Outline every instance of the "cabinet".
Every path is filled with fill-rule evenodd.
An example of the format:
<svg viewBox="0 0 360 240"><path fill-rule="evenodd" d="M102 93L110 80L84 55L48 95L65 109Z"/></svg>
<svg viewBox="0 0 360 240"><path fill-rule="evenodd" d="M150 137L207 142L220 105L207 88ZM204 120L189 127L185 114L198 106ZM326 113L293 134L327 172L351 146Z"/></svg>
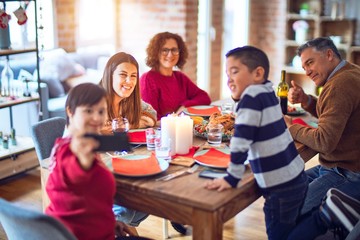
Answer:
<svg viewBox="0 0 360 240"><path fill-rule="evenodd" d="M343 13L344 7L338 4L331 6L331 14L325 12L325 3L330 4L329 1L321 0L287 0L286 28L285 45L285 51L284 68L287 73L286 79L289 81L294 80L305 89L304 90L310 93L316 94L316 90L314 84L306 77L302 68L300 59L296 55L296 49L307 40L319 37L327 36L332 37L343 58L349 60L350 57L355 58L360 58L351 47L353 43L354 39L355 26L356 20L351 18L345 18ZM309 27L303 36L302 27L307 25ZM297 31L294 30L293 25L297 25Z"/></svg>
<svg viewBox="0 0 360 240"><path fill-rule="evenodd" d="M21 104L25 104L31 102L41 102L39 74L39 57L37 33L37 9L36 0L25 1L15 0L1 0L4 10L8 13L6 6L10 3L26 3L30 2L34 3L31 5L34 9L34 16L27 15L28 18L35 18L35 25L34 29L27 29L34 32L35 36L35 47L14 47L16 48L1 46L6 49L0 49L0 57L1 61L9 61L11 68L11 61L13 61L12 57L17 55L20 59L22 54L26 54L28 53L36 55L37 71L37 80L38 78L37 86L38 94L34 94L29 97L19 96L15 96L14 91L10 92L8 91L3 95L0 96L0 109L9 109L10 129L14 128L13 123L12 107ZM16 144L12 144L10 140L7 147L6 148L1 140L0 144L0 179L22 172L39 165L36 155L31 137L27 136L16 136ZM39 118L41 121L41 104L39 104ZM16 18L12 16L12 21L16 21ZM12 80L15 82L22 81L20 80ZM5 115L0 117L2 118L7 117ZM4 132L4 134L9 134L9 132ZM3 31L1 34L5 34ZM0 131L4 131L1 128ZM14 96L9 96L11 94Z"/></svg>

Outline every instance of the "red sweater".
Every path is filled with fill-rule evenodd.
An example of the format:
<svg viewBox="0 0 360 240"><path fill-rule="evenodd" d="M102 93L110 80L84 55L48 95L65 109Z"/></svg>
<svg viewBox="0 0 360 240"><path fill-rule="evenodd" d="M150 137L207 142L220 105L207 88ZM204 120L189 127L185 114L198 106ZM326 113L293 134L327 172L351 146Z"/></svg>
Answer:
<svg viewBox="0 0 360 240"><path fill-rule="evenodd" d="M157 116L158 120L162 117L170 113L176 112L179 107L182 106L188 107L198 105L209 105L211 102L209 95L190 80L186 75L179 71L173 71L172 76L163 76L158 71L151 70L143 74L140 79L141 96L144 101L152 105L152 106L157 112Z"/></svg>
<svg viewBox="0 0 360 240"><path fill-rule="evenodd" d="M55 154L53 158L53 169L49 176L46 187L46 190L51 202L46 211L46 213L58 219L68 227L79 240L102 239L114 240L115 236L114 228L115 224L115 218L112 209L113 200L115 193L115 182L112 174L101 161L97 159L90 170L83 170L79 164L78 160L69 148L70 138L64 138L56 140L55 147Z"/></svg>

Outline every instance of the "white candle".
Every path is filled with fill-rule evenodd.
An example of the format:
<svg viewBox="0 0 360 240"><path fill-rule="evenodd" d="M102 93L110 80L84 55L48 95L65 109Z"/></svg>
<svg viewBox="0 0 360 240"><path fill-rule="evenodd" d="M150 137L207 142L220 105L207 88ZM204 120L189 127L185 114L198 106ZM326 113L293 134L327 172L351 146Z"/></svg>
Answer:
<svg viewBox="0 0 360 240"><path fill-rule="evenodd" d="M192 148L193 144L193 118L192 120L189 116L185 116L188 118L186 118L187 126L187 131L189 139L189 149Z"/></svg>
<svg viewBox="0 0 360 240"><path fill-rule="evenodd" d="M177 118L176 125L176 153L179 154L185 154L189 153L190 140L189 138L188 125L187 118L183 116L181 116Z"/></svg>
<svg viewBox="0 0 360 240"><path fill-rule="evenodd" d="M170 155L172 156L176 154L176 124L177 116L173 114L169 114L168 116L164 117L161 118L161 137L162 141L167 139L171 139L170 150Z"/></svg>

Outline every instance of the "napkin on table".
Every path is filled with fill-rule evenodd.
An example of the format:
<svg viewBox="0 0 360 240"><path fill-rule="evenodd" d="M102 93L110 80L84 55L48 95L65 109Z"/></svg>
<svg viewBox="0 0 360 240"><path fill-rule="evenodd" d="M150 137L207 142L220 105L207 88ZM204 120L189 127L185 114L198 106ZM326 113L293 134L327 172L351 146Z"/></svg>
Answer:
<svg viewBox="0 0 360 240"><path fill-rule="evenodd" d="M304 121L303 119L299 118L294 118L292 121L293 124L298 124L309 127L313 127L311 126Z"/></svg>
<svg viewBox="0 0 360 240"><path fill-rule="evenodd" d="M112 164L114 172L122 174L131 175L141 175L157 173L161 171L158 161L154 154L152 153L149 157L142 159L137 160L133 160L125 159L120 157L114 158L112 158Z"/></svg>
<svg viewBox="0 0 360 240"><path fill-rule="evenodd" d="M230 155L218 150L214 148L211 148L204 154L196 157L196 160L202 163L219 167L224 167L224 168L228 167L228 166L230 162Z"/></svg>
<svg viewBox="0 0 360 240"><path fill-rule="evenodd" d="M140 143L146 143L146 136L145 131L135 131L133 132L129 132L127 133L129 138L129 142Z"/></svg>
<svg viewBox="0 0 360 240"><path fill-rule="evenodd" d="M178 154L174 155L173 158L170 163L171 164L184 166L191 167L195 162L193 158L193 157L195 153L199 148L200 147L194 146L189 150L189 153L187 154L182 155Z"/></svg>

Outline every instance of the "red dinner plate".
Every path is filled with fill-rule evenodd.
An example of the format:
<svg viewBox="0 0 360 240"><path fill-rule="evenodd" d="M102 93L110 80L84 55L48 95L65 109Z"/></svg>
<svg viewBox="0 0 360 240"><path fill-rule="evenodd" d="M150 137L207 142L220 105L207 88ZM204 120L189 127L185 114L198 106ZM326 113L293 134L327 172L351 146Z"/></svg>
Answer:
<svg viewBox="0 0 360 240"><path fill-rule="evenodd" d="M185 114L193 116L200 116L207 117L212 116L210 115L217 112L220 113L220 110L218 106L204 105L200 105L198 106L194 106L186 108L183 111Z"/></svg>
<svg viewBox="0 0 360 240"><path fill-rule="evenodd" d="M194 160L199 164L207 167L218 168L226 169L227 168L229 163L230 163L230 150L229 148L219 149L212 148L210 149L209 149L198 151L194 154Z"/></svg>

